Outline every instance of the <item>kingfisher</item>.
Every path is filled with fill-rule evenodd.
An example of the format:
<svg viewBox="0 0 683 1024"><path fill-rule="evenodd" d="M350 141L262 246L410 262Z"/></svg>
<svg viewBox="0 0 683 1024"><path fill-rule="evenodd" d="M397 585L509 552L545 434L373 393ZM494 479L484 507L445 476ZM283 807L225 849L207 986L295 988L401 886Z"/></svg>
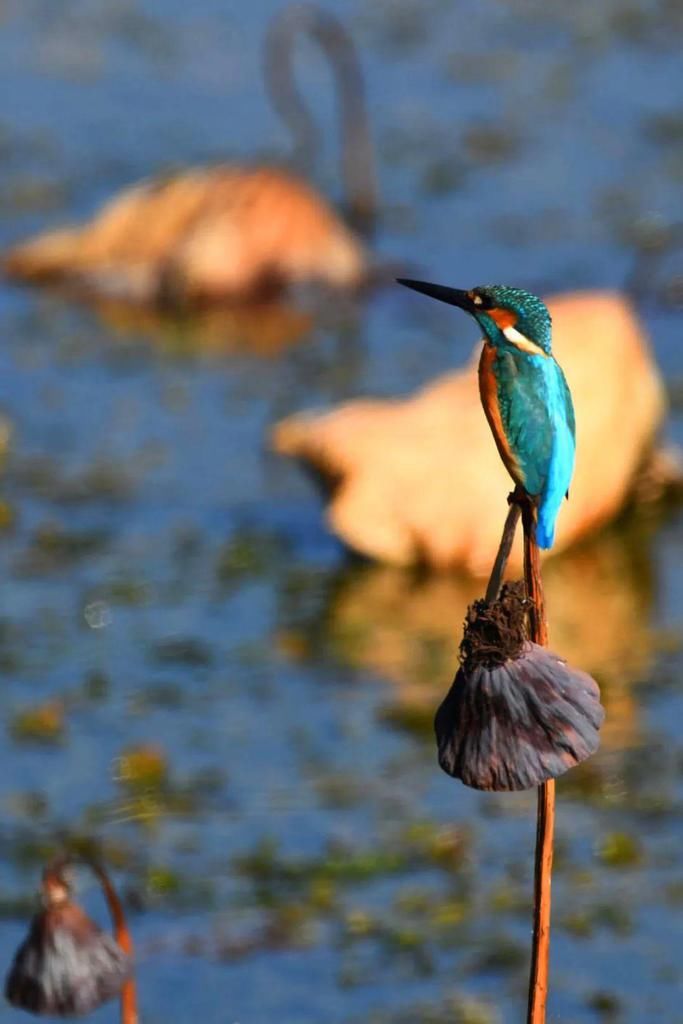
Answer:
<svg viewBox="0 0 683 1024"><path fill-rule="evenodd" d="M556 521L563 498L568 497L575 457L575 416L571 395L564 373L552 354L550 313L544 303L534 295L517 287L493 285L464 290L407 279L398 279L398 283L436 299L459 307L474 317L484 334L484 344L479 364L479 387L482 404L500 456L511 477L533 501L537 511L536 540L540 548L547 549L553 546Z"/></svg>

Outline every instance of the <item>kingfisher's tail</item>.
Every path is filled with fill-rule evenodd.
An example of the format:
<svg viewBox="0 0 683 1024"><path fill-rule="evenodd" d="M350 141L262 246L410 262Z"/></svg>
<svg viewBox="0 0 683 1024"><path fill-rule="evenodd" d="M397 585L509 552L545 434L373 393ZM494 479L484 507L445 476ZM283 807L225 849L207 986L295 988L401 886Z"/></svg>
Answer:
<svg viewBox="0 0 683 1024"><path fill-rule="evenodd" d="M554 542L556 512L556 509L552 515L544 514L543 506L540 507L536 527L536 540L540 549L547 549L551 548Z"/></svg>
<svg viewBox="0 0 683 1024"><path fill-rule="evenodd" d="M536 540L540 549L550 549L554 544L556 523L562 502L565 496L564 490L560 491L558 487L546 489L540 500L537 511L536 534Z"/></svg>
<svg viewBox="0 0 683 1024"><path fill-rule="evenodd" d="M557 509L550 515L547 504L542 498L538 503L532 503L532 512L534 527L534 538L537 546L541 549L547 549L551 548L554 542L555 526L555 522L557 514Z"/></svg>
<svg viewBox="0 0 683 1024"><path fill-rule="evenodd" d="M542 492L538 506L536 538L539 548L550 549L554 542L556 521L563 502L567 496L573 472L575 452L573 429L573 411L570 404L568 413L555 417L553 447L546 482Z"/></svg>

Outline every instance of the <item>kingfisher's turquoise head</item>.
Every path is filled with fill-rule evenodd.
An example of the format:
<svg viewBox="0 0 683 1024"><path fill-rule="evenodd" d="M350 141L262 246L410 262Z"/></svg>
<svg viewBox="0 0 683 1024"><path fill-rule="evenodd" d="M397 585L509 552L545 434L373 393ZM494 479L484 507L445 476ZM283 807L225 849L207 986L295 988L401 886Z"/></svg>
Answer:
<svg viewBox="0 0 683 1024"><path fill-rule="evenodd" d="M467 291L408 279L397 279L399 283L434 298L459 307L472 315L478 323L489 341L497 347L511 347L532 355L551 355L551 317L545 304L536 296L520 288L501 285L493 285L477 287Z"/></svg>

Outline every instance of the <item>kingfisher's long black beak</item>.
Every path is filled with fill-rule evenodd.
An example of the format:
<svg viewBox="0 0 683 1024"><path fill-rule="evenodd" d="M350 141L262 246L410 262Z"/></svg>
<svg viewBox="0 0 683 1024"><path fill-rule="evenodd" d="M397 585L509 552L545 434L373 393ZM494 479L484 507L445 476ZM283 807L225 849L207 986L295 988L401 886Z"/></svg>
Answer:
<svg viewBox="0 0 683 1024"><path fill-rule="evenodd" d="M478 311L470 295L467 291L410 279L397 278L397 283L441 301L458 307L472 314Z"/></svg>

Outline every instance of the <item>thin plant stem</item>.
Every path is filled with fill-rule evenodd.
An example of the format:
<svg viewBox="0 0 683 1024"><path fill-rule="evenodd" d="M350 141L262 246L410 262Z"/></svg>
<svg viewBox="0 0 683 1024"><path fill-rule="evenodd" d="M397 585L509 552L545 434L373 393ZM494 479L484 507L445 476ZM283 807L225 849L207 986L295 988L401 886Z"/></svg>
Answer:
<svg viewBox="0 0 683 1024"><path fill-rule="evenodd" d="M133 953L133 943L121 902L108 874L103 866L96 859L85 857L85 861L98 879L106 901L112 921L114 936L122 950L132 959ZM137 995L134 975L131 973L124 983L120 995L120 1024L138 1024Z"/></svg>
<svg viewBox="0 0 683 1024"><path fill-rule="evenodd" d="M536 541L536 506L528 497L522 502L522 515L524 535L524 571L527 595L530 602L529 613L529 637L531 641L544 646L547 645L547 625L546 621L542 580L540 566L539 550Z"/></svg>
<svg viewBox="0 0 683 1024"><path fill-rule="evenodd" d="M545 1024L548 993L550 930L551 894L555 807L555 780L551 779L538 787L537 802L537 827L534 884L534 920L527 1017L527 1024Z"/></svg>
<svg viewBox="0 0 683 1024"><path fill-rule="evenodd" d="M533 932L527 1019L527 1024L545 1024L548 989L552 868L555 807L555 783L552 779L538 786L536 850L535 855ZM528 497L522 504L522 517L524 533L524 566L527 594L530 602L529 615L529 635L532 642L547 645L547 630L538 545L536 541L536 507Z"/></svg>
<svg viewBox="0 0 683 1024"><path fill-rule="evenodd" d="M486 602L490 604L497 599L501 586L503 577L514 539L521 511L518 493L516 491L509 496L509 508L500 543L485 595Z"/></svg>

